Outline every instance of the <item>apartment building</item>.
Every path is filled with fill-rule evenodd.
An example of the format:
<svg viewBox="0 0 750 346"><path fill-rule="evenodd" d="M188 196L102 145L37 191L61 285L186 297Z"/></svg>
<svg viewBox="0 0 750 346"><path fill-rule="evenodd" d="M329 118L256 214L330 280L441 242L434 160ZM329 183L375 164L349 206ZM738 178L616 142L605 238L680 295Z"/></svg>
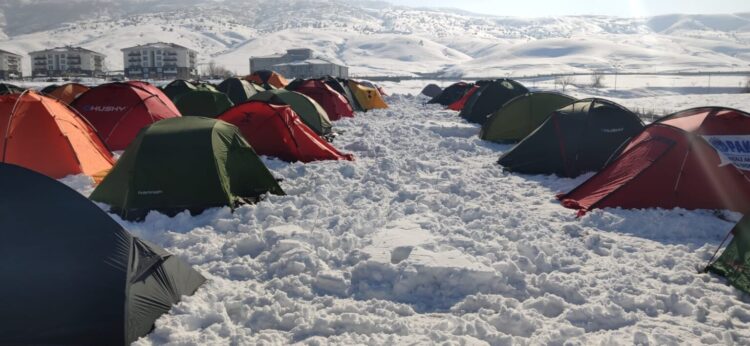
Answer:
<svg viewBox="0 0 750 346"><path fill-rule="evenodd" d="M197 63L197 52L186 47L172 43L156 42L122 49L124 61L124 73L127 78L134 79L189 79L194 78L197 73L196 67Z"/></svg>
<svg viewBox="0 0 750 346"><path fill-rule="evenodd" d="M32 70L32 77L40 77L44 76L51 77L82 76L96 77L104 74L105 59L105 55L94 51L79 47L65 46L28 53L31 58Z"/></svg>

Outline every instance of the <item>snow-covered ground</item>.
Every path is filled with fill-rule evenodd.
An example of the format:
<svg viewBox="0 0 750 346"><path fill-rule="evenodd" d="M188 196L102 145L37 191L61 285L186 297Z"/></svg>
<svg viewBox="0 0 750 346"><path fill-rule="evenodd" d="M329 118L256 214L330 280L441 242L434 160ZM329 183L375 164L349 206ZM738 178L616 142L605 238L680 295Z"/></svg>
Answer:
<svg viewBox="0 0 750 346"><path fill-rule="evenodd" d="M357 114L355 118L334 123L343 133L333 144L357 157L355 162L286 163L273 159L263 159L279 178L288 196L271 196L261 203L241 207L233 213L227 208L212 209L194 217L184 213L173 218L153 213L142 223L121 222L128 230L160 245L191 263L210 280L157 321L155 330L136 344L363 344L607 344L750 344L750 299L714 275L696 273L734 223L719 218L711 211L661 210L596 210L579 219L555 200L556 193L570 190L591 174L574 179L504 173L494 161L511 146L488 143L477 139L478 127L437 106L422 104L426 99L416 95L424 84L406 87L388 98L391 109ZM667 107L675 110L708 104L725 104L750 110L750 94L718 94L635 97L627 90L573 88L580 98L598 92L621 96L620 102L632 107ZM92 190L87 179L72 176L63 181L87 195Z"/></svg>

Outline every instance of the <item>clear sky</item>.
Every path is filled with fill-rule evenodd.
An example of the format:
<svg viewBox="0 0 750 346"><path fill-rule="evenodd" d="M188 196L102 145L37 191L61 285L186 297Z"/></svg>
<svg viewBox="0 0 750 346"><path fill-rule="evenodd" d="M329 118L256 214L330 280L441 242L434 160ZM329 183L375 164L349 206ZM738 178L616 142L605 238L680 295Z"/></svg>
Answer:
<svg viewBox="0 0 750 346"><path fill-rule="evenodd" d="M750 12L750 0L519 0L428 0L389 0L389 2L400 5L418 7L451 7L477 13L504 16L533 17L568 15L604 15L628 17L639 17L678 13L693 14L708 14L727 13Z"/></svg>

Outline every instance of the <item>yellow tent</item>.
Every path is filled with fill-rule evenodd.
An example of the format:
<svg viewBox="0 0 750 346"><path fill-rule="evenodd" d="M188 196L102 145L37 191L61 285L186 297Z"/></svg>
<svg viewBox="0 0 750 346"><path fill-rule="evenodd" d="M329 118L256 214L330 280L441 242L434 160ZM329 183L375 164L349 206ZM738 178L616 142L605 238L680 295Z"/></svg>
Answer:
<svg viewBox="0 0 750 346"><path fill-rule="evenodd" d="M348 85L352 93L356 100L364 110L389 108L383 99L381 94L376 88L370 87L352 80L348 80Z"/></svg>

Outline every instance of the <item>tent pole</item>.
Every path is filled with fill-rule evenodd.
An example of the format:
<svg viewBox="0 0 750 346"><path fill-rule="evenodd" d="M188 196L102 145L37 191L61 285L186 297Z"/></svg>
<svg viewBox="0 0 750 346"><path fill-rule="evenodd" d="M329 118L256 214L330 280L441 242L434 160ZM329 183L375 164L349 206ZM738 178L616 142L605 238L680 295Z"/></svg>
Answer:
<svg viewBox="0 0 750 346"><path fill-rule="evenodd" d="M728 239L730 234L732 234L733 229L731 229L726 235L722 242L718 246L706 265L702 271L699 271L699 273L706 273L709 266L713 263L716 256L723 245Z"/></svg>

